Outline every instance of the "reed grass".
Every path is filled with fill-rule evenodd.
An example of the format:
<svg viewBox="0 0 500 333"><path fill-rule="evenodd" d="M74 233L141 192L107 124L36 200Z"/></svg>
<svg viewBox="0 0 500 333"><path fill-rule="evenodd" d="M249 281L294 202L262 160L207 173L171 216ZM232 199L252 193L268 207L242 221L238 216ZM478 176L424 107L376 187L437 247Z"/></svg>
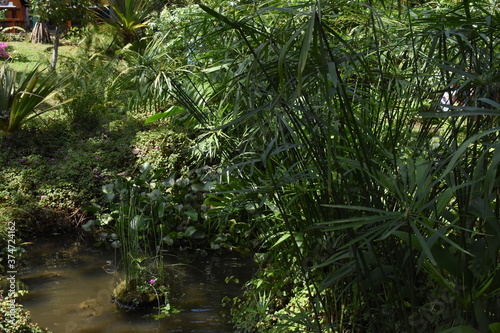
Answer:
<svg viewBox="0 0 500 333"><path fill-rule="evenodd" d="M238 194L240 202L251 201L253 212L260 212L253 221L274 272L298 277L297 285L305 286L307 301L301 310L278 316L283 326L318 332L415 332L454 329L486 330L499 321L498 296L499 207L497 190L498 132L497 38L498 8L487 3L466 1L411 5L381 1L358 3L319 1L268 1L263 4L225 6L225 2L215 2L190 18L191 42L184 56L190 59L189 69L143 70L150 77L169 76L163 87L198 121L206 140L218 140L205 155L220 156L219 165L229 177L220 196ZM445 113L439 102L444 92L453 90L459 100ZM439 303L442 310L428 319L428 306ZM262 290L254 286L253 292L267 295L278 290Z"/></svg>

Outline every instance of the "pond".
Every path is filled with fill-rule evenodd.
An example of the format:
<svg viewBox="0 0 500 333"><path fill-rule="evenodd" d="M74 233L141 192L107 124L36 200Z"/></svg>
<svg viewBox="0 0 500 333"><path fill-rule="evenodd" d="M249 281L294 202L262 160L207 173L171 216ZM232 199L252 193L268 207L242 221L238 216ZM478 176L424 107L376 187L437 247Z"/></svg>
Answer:
<svg viewBox="0 0 500 333"><path fill-rule="evenodd" d="M114 250L93 247L89 242L82 239L70 240L62 238L38 241L26 248L27 252L23 256L26 266L19 274L20 279L27 285L30 291L22 300L22 304L31 312L32 320L56 333L88 333L111 332L116 333L149 332L233 332L226 317L227 311L221 304L222 298L226 296L233 297L241 294L241 284L226 283L226 277L235 277L241 282L248 280L253 270L251 260L237 255L215 255L201 251L187 263L182 263L178 256L167 256L167 260L175 269L173 285L179 293L179 299L172 305L179 311L159 320L155 320L144 314L118 311L111 301L112 291L121 279L121 273L115 268L120 259Z"/></svg>

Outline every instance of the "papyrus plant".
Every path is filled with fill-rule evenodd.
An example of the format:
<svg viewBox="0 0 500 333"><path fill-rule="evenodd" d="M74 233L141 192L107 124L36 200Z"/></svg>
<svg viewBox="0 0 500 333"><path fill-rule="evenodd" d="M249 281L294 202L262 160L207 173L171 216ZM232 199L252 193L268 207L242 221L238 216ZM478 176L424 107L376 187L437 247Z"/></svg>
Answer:
<svg viewBox="0 0 500 333"><path fill-rule="evenodd" d="M498 222L500 214L498 192L498 118L498 102L495 97L498 8L466 1L407 7L388 1L359 2L305 1L270 1L261 6L239 2L231 6L223 1L214 1L212 6L201 6L206 15L190 22L186 37L194 40L186 53L191 69L185 72L180 89L171 89L180 103L207 130L220 118L220 125L203 137L220 132L232 140L216 146L221 168L228 174L226 190L218 193L221 212L232 218L241 201L252 210L252 227L264 242L260 252L265 252L267 266L261 273L305 287L307 298L293 308L294 288L287 283L287 297L265 278L251 286L250 293L271 295L275 303L260 311L280 321L279 326L267 321L271 332L289 331L296 324L303 331L326 332L378 332L467 331L486 330L498 322ZM452 83L466 93L467 105L454 104L446 114L438 107L440 97ZM428 319L425 310L442 299L444 305ZM259 304L244 303L249 308L259 308ZM201 37L193 32L204 31Z"/></svg>

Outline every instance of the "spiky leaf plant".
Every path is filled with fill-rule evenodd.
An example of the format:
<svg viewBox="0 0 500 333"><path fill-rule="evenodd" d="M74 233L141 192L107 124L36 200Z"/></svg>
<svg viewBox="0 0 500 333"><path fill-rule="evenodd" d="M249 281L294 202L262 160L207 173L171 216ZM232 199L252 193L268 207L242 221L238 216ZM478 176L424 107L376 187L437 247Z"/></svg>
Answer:
<svg viewBox="0 0 500 333"><path fill-rule="evenodd" d="M16 72L5 64L0 67L0 130L8 135L13 134L24 123L48 110L38 111L36 109L57 87L58 81L55 73L40 73L38 64L30 71L23 73L18 82Z"/></svg>

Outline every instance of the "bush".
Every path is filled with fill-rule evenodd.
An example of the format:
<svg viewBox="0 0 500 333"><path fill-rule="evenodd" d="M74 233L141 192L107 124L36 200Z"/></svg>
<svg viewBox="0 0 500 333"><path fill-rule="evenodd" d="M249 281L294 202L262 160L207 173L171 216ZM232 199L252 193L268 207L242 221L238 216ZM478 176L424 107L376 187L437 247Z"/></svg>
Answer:
<svg viewBox="0 0 500 333"><path fill-rule="evenodd" d="M111 83L118 74L117 62L105 58L98 55L89 56L88 54L82 55L73 58L69 58L60 66L68 73L71 84L66 85L62 91L61 102L70 100L63 105L63 110L68 114L73 127L80 130L91 131L95 130L99 125L102 118L112 113L121 113L125 104L121 100L122 96L120 90L116 89L110 89Z"/></svg>
<svg viewBox="0 0 500 333"><path fill-rule="evenodd" d="M0 332L19 333L51 333L48 329L39 327L37 324L31 322L31 317L29 311L25 310L21 304L14 303L16 300L9 297L4 297L0 295ZM13 308L13 304L15 304Z"/></svg>
<svg viewBox="0 0 500 333"><path fill-rule="evenodd" d="M190 148L193 143L187 133L180 127L173 128L171 124L158 122L151 125L146 129L137 133L134 143L134 148L133 152L137 155L137 161L139 165L148 162L153 169L165 169L167 174L176 171L184 174L190 167Z"/></svg>
<svg viewBox="0 0 500 333"><path fill-rule="evenodd" d="M39 226L42 231L60 231L67 228L73 228L85 219L85 213L80 210L82 205L100 196L100 188L103 183L109 180L112 174L123 172L133 168L135 157L131 151L131 144L139 127L137 120L125 121L120 118L102 123L99 129L92 132L68 131L68 121L59 114L59 119L44 118L44 122L34 123L22 130L14 141L4 139L0 143L2 148L0 157L3 167L0 173L0 207L9 214L2 214L0 221L4 222L14 220L30 226L29 231L34 232Z"/></svg>

